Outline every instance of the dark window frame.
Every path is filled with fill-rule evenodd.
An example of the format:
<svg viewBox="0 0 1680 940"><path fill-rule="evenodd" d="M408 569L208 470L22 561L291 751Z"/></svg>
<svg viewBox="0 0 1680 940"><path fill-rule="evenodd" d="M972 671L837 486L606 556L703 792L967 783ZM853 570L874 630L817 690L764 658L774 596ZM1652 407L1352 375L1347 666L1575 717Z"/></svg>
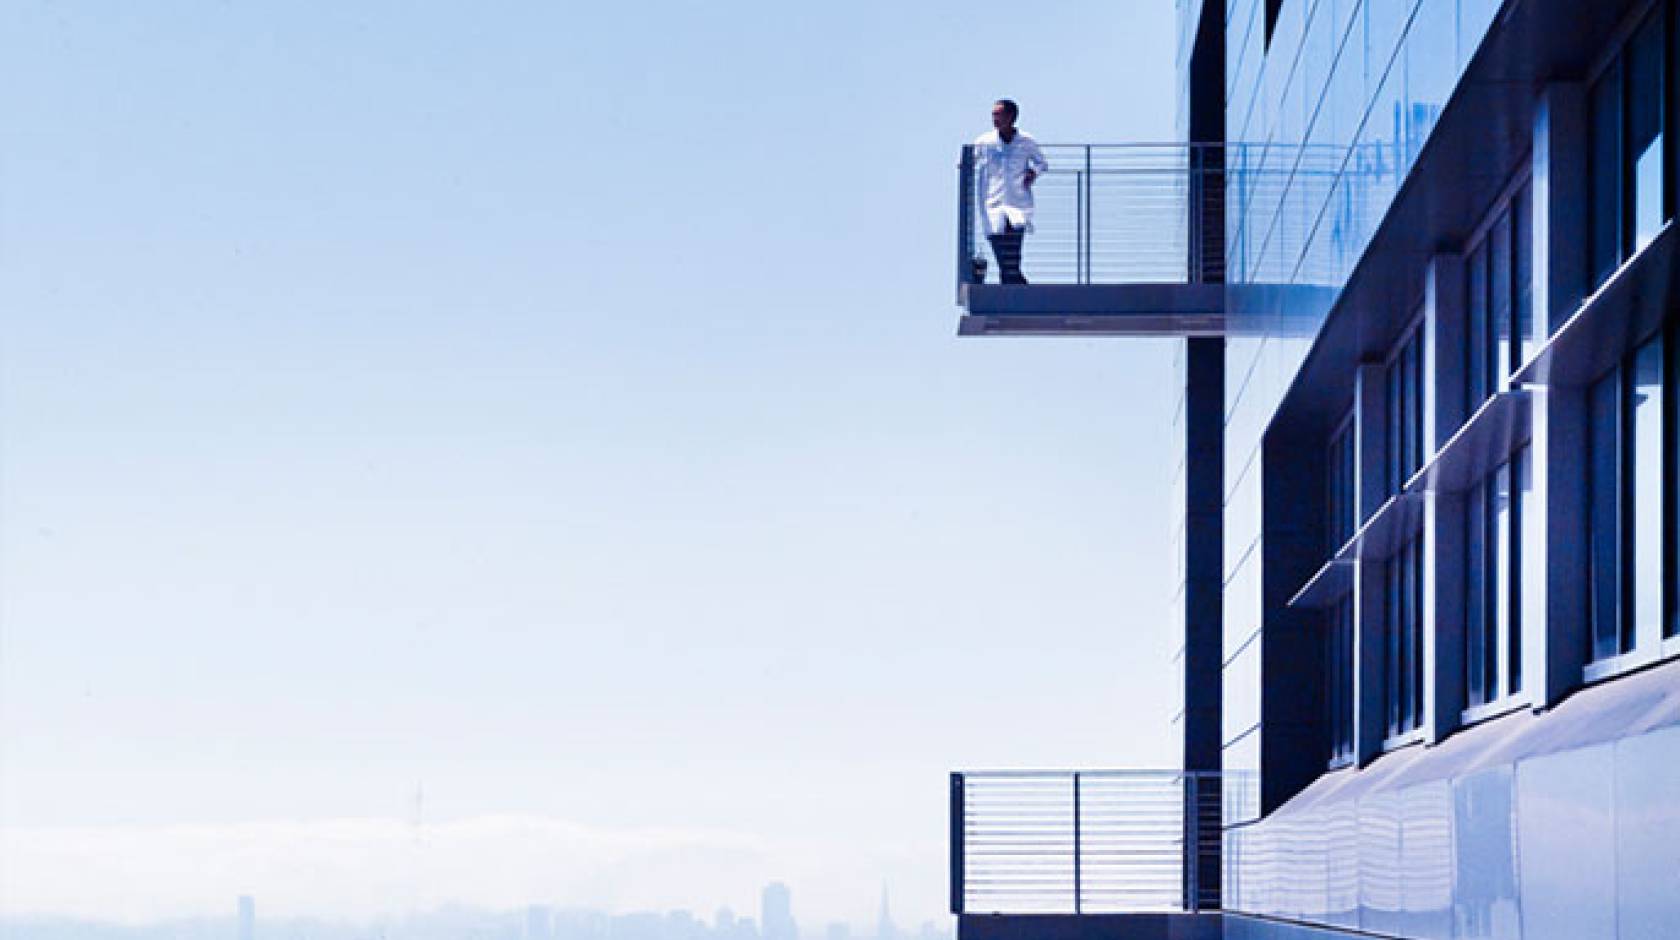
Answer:
<svg viewBox="0 0 1680 940"><path fill-rule="evenodd" d="M1423 588L1422 557L1423 537L1420 531L1388 558L1384 566L1383 630L1384 634L1384 691L1387 734L1391 742L1411 734L1423 725Z"/></svg>
<svg viewBox="0 0 1680 940"><path fill-rule="evenodd" d="M1352 409L1338 422L1326 450L1327 474L1326 512L1327 554L1334 555L1353 535L1360 525L1356 437Z"/></svg>
<svg viewBox="0 0 1680 940"><path fill-rule="evenodd" d="M1525 443L1498 467L1470 489L1465 502L1465 619L1463 658L1467 712L1523 694L1522 657L1524 621L1524 565L1525 479L1532 481L1532 447ZM1502 497L1507 503L1502 519L1498 502Z"/></svg>
<svg viewBox="0 0 1680 940"><path fill-rule="evenodd" d="M1620 361L1587 388L1588 456L1587 490L1588 570L1587 667L1589 681L1617 673L1624 662L1634 667L1679 653L1674 639L1680 634L1680 559L1675 551L1680 540L1680 485L1675 480L1680 464L1680 322L1672 318L1662 328L1632 345ZM1660 483L1655 492L1660 505L1654 509L1640 504L1638 472L1643 453L1635 436L1638 411L1633 400L1636 361L1646 354L1657 356L1659 392L1655 402ZM1659 594L1655 630L1640 621L1637 590L1639 521L1655 519L1660 527L1653 543L1662 557L1658 566Z"/></svg>
<svg viewBox="0 0 1680 940"><path fill-rule="evenodd" d="M1384 491L1388 496L1398 495L1431 455L1432 448L1424 439L1425 376L1423 346L1423 315L1420 309L1400 333L1384 364L1384 460L1383 473Z"/></svg>
<svg viewBox="0 0 1680 940"><path fill-rule="evenodd" d="M1680 82L1680 69L1675 68L1680 49L1670 3L1652 5L1628 26L1618 45L1588 77L1588 227L1585 242L1590 288L1595 290L1642 247L1638 242L1637 143L1634 138L1642 129L1636 118L1642 113L1655 120L1649 139L1659 144L1660 182L1658 229L1674 218L1679 203L1680 171L1677 167L1680 145L1676 138L1676 87ZM1658 56L1649 88L1637 88L1641 48Z"/></svg>

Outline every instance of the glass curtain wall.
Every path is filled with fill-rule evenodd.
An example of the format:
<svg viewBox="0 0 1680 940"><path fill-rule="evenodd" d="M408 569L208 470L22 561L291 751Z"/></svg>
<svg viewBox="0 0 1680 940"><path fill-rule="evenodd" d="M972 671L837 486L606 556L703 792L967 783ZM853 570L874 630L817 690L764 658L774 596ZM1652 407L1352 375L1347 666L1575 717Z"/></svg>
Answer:
<svg viewBox="0 0 1680 940"><path fill-rule="evenodd" d="M1664 457L1665 409L1665 371L1664 340L1660 335L1651 338L1592 386L1589 393L1590 430L1589 521L1591 528L1591 593L1592 648L1595 659L1607 659L1643 648L1654 655L1656 645L1674 630L1664 587L1673 577L1665 574L1665 520L1674 510L1665 511Z"/></svg>
<svg viewBox="0 0 1680 940"><path fill-rule="evenodd" d="M1617 56L1611 60L1593 82L1590 93L1589 193L1590 203L1589 267L1594 287L1603 283L1622 262L1649 243L1673 213L1664 135L1669 112L1665 56L1665 7L1652 12Z"/></svg>

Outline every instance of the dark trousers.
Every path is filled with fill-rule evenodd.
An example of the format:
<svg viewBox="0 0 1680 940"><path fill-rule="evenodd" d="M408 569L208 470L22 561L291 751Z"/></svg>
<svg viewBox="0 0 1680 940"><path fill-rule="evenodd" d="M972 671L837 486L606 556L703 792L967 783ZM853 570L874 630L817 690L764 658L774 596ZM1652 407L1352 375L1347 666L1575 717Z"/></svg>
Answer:
<svg viewBox="0 0 1680 940"><path fill-rule="evenodd" d="M1004 284L1026 284L1027 282L1021 272L1021 264L1024 230L1006 222L1004 230L988 237L999 267L1000 281Z"/></svg>

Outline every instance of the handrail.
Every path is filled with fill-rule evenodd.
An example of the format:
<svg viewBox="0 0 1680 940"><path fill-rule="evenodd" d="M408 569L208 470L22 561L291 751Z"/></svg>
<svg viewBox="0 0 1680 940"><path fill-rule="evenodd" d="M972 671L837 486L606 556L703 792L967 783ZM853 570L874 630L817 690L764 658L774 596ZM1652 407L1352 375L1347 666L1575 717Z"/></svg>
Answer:
<svg viewBox="0 0 1680 940"><path fill-rule="evenodd" d="M1217 282L1223 275L1223 147L1209 144L1169 144L1073 145L1041 144L1050 167L1034 184L1035 217L1022 259L1029 282L1055 284ZM974 144L963 148L959 162L958 287L983 282L986 273L984 195L978 191L981 163Z"/></svg>

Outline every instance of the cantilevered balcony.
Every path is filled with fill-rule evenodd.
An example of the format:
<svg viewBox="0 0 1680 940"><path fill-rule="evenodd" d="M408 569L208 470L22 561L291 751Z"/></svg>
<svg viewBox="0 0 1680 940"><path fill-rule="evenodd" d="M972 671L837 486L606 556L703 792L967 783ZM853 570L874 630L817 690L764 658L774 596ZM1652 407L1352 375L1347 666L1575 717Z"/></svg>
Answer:
<svg viewBox="0 0 1680 940"><path fill-rule="evenodd" d="M1028 285L998 284L997 264L988 246L974 147L964 147L959 164L957 255L957 299L964 312L958 328L961 335L1105 335L1164 336L1221 335L1224 331L1224 147L1200 144L1044 145L1049 171L1034 182L1034 231L1025 238L1022 266Z"/></svg>
<svg viewBox="0 0 1680 940"><path fill-rule="evenodd" d="M1128 770L1124 771L994 771L952 773L950 801L950 909L959 919L959 940L1068 940L1081 937L1188 938L1219 937L1221 807L1242 801L1241 793L1226 793L1230 780L1216 773Z"/></svg>

